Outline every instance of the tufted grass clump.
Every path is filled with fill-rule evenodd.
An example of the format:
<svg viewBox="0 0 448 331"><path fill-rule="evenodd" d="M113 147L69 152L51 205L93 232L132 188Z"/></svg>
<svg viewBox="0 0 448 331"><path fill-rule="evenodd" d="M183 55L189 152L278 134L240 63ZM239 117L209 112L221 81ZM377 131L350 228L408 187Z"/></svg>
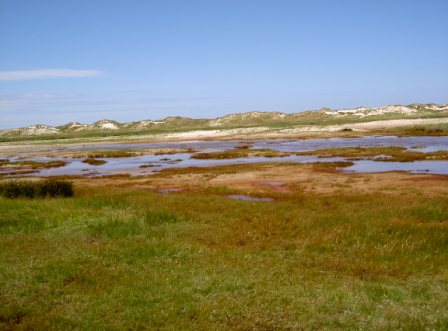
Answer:
<svg viewBox="0 0 448 331"><path fill-rule="evenodd" d="M74 194L73 190L73 186L71 182L60 180L54 180L50 179L50 180L34 182L30 181L12 181L0 183L0 195L9 198L15 198L24 197L28 198L51 197L70 197Z"/></svg>

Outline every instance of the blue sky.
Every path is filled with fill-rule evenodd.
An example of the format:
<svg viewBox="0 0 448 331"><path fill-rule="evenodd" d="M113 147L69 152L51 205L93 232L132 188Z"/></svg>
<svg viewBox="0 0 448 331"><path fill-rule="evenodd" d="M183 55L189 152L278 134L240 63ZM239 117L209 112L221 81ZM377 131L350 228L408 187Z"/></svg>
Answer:
<svg viewBox="0 0 448 331"><path fill-rule="evenodd" d="M91 122L104 118L124 121L161 118L172 115L209 118L229 113L251 111L271 111L294 112L325 107L335 108L416 103L448 103L448 28L446 24L448 1L353 0L349 1L223 0L219 1L83 0L70 1L52 0L0 0L0 129L39 123L58 125L71 121Z"/></svg>

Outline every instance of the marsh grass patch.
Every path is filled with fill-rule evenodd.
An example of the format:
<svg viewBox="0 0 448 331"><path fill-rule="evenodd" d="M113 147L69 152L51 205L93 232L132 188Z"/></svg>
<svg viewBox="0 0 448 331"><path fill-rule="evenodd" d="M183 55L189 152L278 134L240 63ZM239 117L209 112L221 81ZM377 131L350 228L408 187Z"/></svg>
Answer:
<svg viewBox="0 0 448 331"><path fill-rule="evenodd" d="M86 163L86 164L98 166L101 165L106 164L107 162L106 160L102 160L93 158L87 158L83 160L82 163Z"/></svg>
<svg viewBox="0 0 448 331"><path fill-rule="evenodd" d="M33 160L14 161L5 160L2 162L0 162L0 168L7 169L38 169L55 168L62 167L68 164L66 163L68 162L61 160L54 160L46 162L32 161Z"/></svg>
<svg viewBox="0 0 448 331"><path fill-rule="evenodd" d="M89 226L88 232L95 238L102 238L121 239L136 236L152 234L152 228L161 225L165 225L178 222L180 219L177 215L172 212L163 210L153 211L146 211L141 214L136 215L127 209L122 209L118 211L111 212L107 218Z"/></svg>
<svg viewBox="0 0 448 331"><path fill-rule="evenodd" d="M100 150L96 151L92 151L87 154L87 158L119 158L132 157L141 155L142 154L133 151L127 150Z"/></svg>
<svg viewBox="0 0 448 331"><path fill-rule="evenodd" d="M213 152L205 152L193 154L190 158L197 159L231 159L251 157L265 157L269 158L290 156L292 154L287 152L282 152L271 149L253 149L249 146L243 145L237 145L234 149L230 150Z"/></svg>
<svg viewBox="0 0 448 331"><path fill-rule="evenodd" d="M403 147L397 146L388 146L386 147L348 147L336 148L320 149L312 151L301 152L295 153L298 155L316 155L320 158L343 157L348 158L348 160L370 159L374 161L387 162L409 162L425 160L429 161L434 160L448 160L448 152L444 151L428 152L426 153L413 150L409 150Z"/></svg>

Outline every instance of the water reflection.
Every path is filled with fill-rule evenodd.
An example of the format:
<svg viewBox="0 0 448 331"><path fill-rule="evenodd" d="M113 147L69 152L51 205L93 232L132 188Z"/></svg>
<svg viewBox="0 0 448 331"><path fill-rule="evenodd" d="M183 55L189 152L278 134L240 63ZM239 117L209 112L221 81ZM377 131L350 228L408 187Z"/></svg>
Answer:
<svg viewBox="0 0 448 331"><path fill-rule="evenodd" d="M236 200L252 201L261 202L270 202L274 200L271 198L265 197L263 198L246 195L233 194L227 196L228 198Z"/></svg>
<svg viewBox="0 0 448 331"><path fill-rule="evenodd" d="M268 158L264 157L249 157L234 159L215 160L211 159L191 159L191 153L178 153L169 155L146 155L122 158L97 158L108 162L102 165L94 165L83 163L81 158L53 158L43 157L31 159L35 161L47 162L54 160L63 160L68 163L65 167L42 169L30 176L50 176L73 175L98 176L125 173L133 175L148 175L168 168L191 167L200 167L267 162L292 162L301 163L346 161L342 157L322 158L315 156L294 156ZM359 138L336 138L297 140L275 140L243 141L253 148L267 148L283 152L293 152L306 151L327 148L388 146L400 146L421 152L448 151L448 137L410 137L370 136ZM137 144L114 144L87 146L73 146L57 149L61 150L135 149L186 149L191 148L204 152L229 150L240 144L242 140L232 141L204 141L153 143ZM419 161L403 163L397 162L380 162L364 160L353 160L354 164L343 171L350 172L368 172L407 171L417 173L427 173L448 175L448 161ZM0 173L7 174L9 170L0 170Z"/></svg>

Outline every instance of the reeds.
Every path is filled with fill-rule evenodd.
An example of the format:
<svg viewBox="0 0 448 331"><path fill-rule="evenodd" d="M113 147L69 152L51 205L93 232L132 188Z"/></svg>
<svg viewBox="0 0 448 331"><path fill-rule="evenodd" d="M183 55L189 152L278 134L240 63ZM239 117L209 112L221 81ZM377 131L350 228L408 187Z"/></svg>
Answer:
<svg viewBox="0 0 448 331"><path fill-rule="evenodd" d="M59 180L55 180L49 179L51 180L33 182L35 181L11 181L0 183L0 195L9 198L15 198L24 197L28 198L51 197L70 197L74 194L73 190L73 186L71 182Z"/></svg>

